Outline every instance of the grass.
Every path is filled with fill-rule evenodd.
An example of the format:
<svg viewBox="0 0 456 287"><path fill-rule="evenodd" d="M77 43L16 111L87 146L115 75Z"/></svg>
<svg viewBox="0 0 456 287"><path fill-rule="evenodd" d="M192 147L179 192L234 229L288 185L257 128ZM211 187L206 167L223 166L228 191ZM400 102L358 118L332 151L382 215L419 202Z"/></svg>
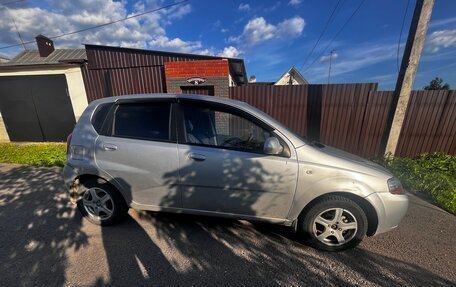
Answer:
<svg viewBox="0 0 456 287"><path fill-rule="evenodd" d="M33 165L40 166L63 166L66 160L66 147L65 143L0 143L0 163L12 163Z"/></svg>
<svg viewBox="0 0 456 287"><path fill-rule="evenodd" d="M439 153L425 154L413 158L387 157L378 161L392 172L395 176L399 178L405 187L410 191L418 195L422 195L432 198L436 204L450 212L456 215L456 156Z"/></svg>

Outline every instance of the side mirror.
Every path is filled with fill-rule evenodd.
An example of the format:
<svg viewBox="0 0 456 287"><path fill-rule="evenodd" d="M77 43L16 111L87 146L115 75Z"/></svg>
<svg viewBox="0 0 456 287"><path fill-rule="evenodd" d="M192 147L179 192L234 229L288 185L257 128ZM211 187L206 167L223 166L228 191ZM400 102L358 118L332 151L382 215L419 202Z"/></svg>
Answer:
<svg viewBox="0 0 456 287"><path fill-rule="evenodd" d="M264 144L264 148L263 149L264 153L272 155L276 155L282 153L283 149L283 147L280 143L278 139L275 137L271 137L267 138Z"/></svg>

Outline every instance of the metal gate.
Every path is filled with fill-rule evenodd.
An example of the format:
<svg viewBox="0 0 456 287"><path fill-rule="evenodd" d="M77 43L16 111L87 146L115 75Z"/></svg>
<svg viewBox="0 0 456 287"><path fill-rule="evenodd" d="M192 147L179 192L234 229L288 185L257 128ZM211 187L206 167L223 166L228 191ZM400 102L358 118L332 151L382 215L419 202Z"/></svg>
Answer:
<svg viewBox="0 0 456 287"><path fill-rule="evenodd" d="M9 137L11 141L31 141L35 142L46 141L65 141L66 137L70 134L75 124L75 118L70 98L67 91L67 83L64 75L38 75L34 76L4 76L0 77L0 109Z"/></svg>

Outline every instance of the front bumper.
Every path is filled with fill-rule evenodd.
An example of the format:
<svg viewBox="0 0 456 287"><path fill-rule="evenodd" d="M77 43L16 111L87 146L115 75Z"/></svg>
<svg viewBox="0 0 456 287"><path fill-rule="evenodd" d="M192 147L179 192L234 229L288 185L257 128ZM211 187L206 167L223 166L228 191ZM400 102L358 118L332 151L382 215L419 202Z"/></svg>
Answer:
<svg viewBox="0 0 456 287"><path fill-rule="evenodd" d="M369 201L376 210L378 218L378 225L375 235L389 231L397 227L405 215L408 209L409 201L408 196L404 194L400 195L392 194L388 192L377 192L379 193L374 193L364 198Z"/></svg>

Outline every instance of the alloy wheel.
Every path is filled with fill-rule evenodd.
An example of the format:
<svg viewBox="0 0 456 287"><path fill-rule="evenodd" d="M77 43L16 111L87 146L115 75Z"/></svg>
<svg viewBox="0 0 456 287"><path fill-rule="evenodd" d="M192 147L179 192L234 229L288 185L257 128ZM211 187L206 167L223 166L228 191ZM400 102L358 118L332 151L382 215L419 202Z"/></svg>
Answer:
<svg viewBox="0 0 456 287"><path fill-rule="evenodd" d="M340 246L347 243L354 238L358 229L358 223L356 217L348 210L341 208L331 208L320 213L313 221L312 228L314 236L322 243L329 246Z"/></svg>
<svg viewBox="0 0 456 287"><path fill-rule="evenodd" d="M100 188L94 187L89 189L85 192L83 196L82 201L84 208L91 217L100 220L106 220L110 218L113 214L114 210L114 204L113 200L109 194L104 190Z"/></svg>

